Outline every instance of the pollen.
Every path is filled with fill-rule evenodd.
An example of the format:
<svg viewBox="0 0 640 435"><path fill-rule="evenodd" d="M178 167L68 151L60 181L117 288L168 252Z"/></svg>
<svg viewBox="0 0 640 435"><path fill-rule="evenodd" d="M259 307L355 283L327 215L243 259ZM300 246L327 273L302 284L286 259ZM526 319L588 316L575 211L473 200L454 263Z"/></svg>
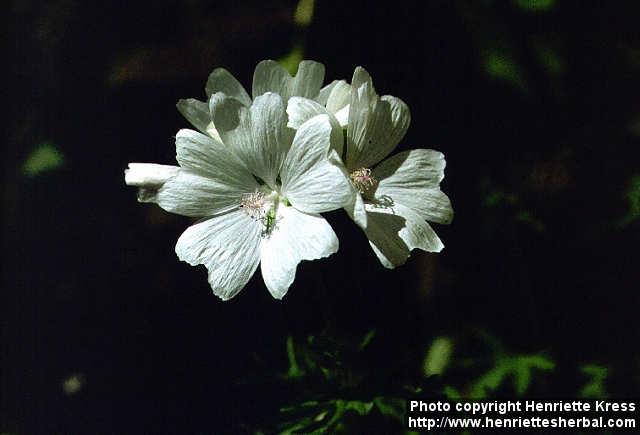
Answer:
<svg viewBox="0 0 640 435"><path fill-rule="evenodd" d="M242 195L241 203L240 207L253 219L258 220L262 220L265 215L265 211L264 207L266 200L264 193L257 190L255 192Z"/></svg>
<svg viewBox="0 0 640 435"><path fill-rule="evenodd" d="M351 181L354 186L362 195L377 185L377 181L371 174L371 170L368 168L361 168L351 172L350 177Z"/></svg>

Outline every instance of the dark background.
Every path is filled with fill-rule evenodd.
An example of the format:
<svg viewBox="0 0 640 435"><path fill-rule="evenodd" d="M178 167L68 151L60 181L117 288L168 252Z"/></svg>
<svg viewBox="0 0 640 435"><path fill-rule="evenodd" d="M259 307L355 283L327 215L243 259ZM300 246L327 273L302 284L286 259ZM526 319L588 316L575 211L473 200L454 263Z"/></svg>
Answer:
<svg viewBox="0 0 640 435"><path fill-rule="evenodd" d="M488 333L514 354L543 352L556 362L553 374L534 382L526 394L574 398L582 381L579 365L591 362L607 368L609 396L638 395L640 368L638 341L640 209L640 43L638 2L519 1L318 2L309 27L294 23L295 1L90 2L12 0L8 5L7 145L4 154L0 433L222 433L275 428L280 407L300 399L342 395L339 384L306 381L291 386L278 373L287 372L286 338L320 337L333 349L370 330L377 331L368 354L349 361L356 373L374 374L365 385L350 382L347 397L368 397L393 390L396 383L421 383L421 361L433 337L444 335L456 341L455 354L484 358L473 337ZM211 69L224 65L249 89L254 66L260 59L284 57L296 45L327 67L326 81L350 77L357 64L369 70L379 93L400 96L411 108L413 123L398 149L433 148L446 153L447 167L443 190L451 197L456 216L451 226L434 226L447 247L439 256L415 252L405 266L389 272L379 265L365 238L340 211L327 215L341 241L341 250L328 260L301 264L296 281L282 302L271 299L258 273L236 299L223 303L210 293L204 270L179 262L172 249L190 220L135 201L135 190L124 185L123 170L129 162L175 163L173 135L188 124L173 107L179 98L204 98L204 84ZM29 171L24 164L43 143L55 147L61 164L46 171ZM462 385L470 375L463 366L445 382ZM71 376L78 388L64 387Z"/></svg>

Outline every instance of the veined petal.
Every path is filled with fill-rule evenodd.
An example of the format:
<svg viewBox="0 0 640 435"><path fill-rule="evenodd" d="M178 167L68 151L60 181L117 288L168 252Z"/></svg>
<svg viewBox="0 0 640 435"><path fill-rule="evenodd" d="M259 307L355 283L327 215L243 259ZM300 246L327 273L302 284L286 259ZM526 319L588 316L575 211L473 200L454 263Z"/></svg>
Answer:
<svg viewBox="0 0 640 435"><path fill-rule="evenodd" d="M288 125L290 128L297 129L304 123L310 119L318 115L330 115L326 108L319 103L310 99L302 97L291 97L287 103Z"/></svg>
<svg viewBox="0 0 640 435"><path fill-rule="evenodd" d="M405 134L410 122L410 114L407 105L398 98L387 96L380 98L376 93L369 74L359 66L354 73L350 104L347 132L347 156L346 163L349 170L353 170L361 167L371 167L380 161L390 153Z"/></svg>
<svg viewBox="0 0 640 435"><path fill-rule="evenodd" d="M212 216L230 211L238 208L242 201L243 195L253 192L258 186L254 179L253 183L248 182L244 185L228 183L228 180L203 176L192 171L183 169L174 177L168 180L157 192L153 201L166 211L190 217L203 217Z"/></svg>
<svg viewBox="0 0 640 435"><path fill-rule="evenodd" d="M256 98L250 108L251 124L254 149L243 148L245 160L254 158L255 166L261 170L255 173L274 188L277 175L280 171L283 162L291 146L294 133L287 125L286 105L282 98L274 93L267 93Z"/></svg>
<svg viewBox="0 0 640 435"><path fill-rule="evenodd" d="M325 68L323 64L321 63L309 60L304 60L300 62L296 75L291 81L291 85L289 97L298 96L314 99L318 96L324 80Z"/></svg>
<svg viewBox="0 0 640 435"><path fill-rule="evenodd" d="M317 102L303 97L293 97L289 99L287 106L288 124L289 128L298 129L304 123L315 116L320 115L328 115L332 127L331 138L331 148L335 150L340 155L342 155L344 143L344 137L342 129L339 123L333 115L323 106Z"/></svg>
<svg viewBox="0 0 640 435"><path fill-rule="evenodd" d="M208 131L211 127L212 122L207 102L203 102L196 99L182 99L177 102L176 106L179 112L197 129L203 133L208 134Z"/></svg>
<svg viewBox="0 0 640 435"><path fill-rule="evenodd" d="M331 134L333 129L327 115L318 115L301 125L296 132L293 142L282 167L281 175L283 195L299 210L310 213L318 213L333 210L344 207L352 201L354 193L346 170L339 164L328 158Z"/></svg>
<svg viewBox="0 0 640 435"><path fill-rule="evenodd" d="M260 249L262 276L267 287L274 298L281 299L287 292L294 279L298 263L303 260L313 260L323 258L337 252L339 244L337 237L331 227L324 218L316 214L306 214L298 211L292 207L288 207L281 205L278 209L275 227L271 234L263 238Z"/></svg>
<svg viewBox="0 0 640 435"><path fill-rule="evenodd" d="M383 156L378 161L387 156L397 145L405 135L410 125L411 119L410 110L406 103L399 98L388 95L381 96L382 101L389 103L391 112L391 117L387 121L389 128L387 132L387 147L379 151Z"/></svg>
<svg viewBox="0 0 640 435"><path fill-rule="evenodd" d="M345 80L339 80L336 84L332 89L328 97L326 105L327 110L335 114L346 106L350 104L351 87Z"/></svg>
<svg viewBox="0 0 640 435"><path fill-rule="evenodd" d="M277 62L270 60L264 60L257 65L254 71L252 90L252 94L254 99L262 95L267 92L273 92L281 95L285 102L292 96L300 96L312 99L317 98L324 79L324 66L320 63L307 60L300 62L297 74L293 77Z"/></svg>
<svg viewBox="0 0 640 435"><path fill-rule="evenodd" d="M225 145L229 146L253 174L261 178L272 188L276 189L276 180L284 159L292 141L293 131L287 127L287 118L283 101L279 95L272 93L268 93L256 98L250 108L246 108L238 101L221 93L212 95L210 102L210 107L214 122Z"/></svg>
<svg viewBox="0 0 640 435"><path fill-rule="evenodd" d="M340 80L335 80L333 81L327 85L321 88L317 97L315 100L316 101L322 105L326 107L327 101L332 90Z"/></svg>
<svg viewBox="0 0 640 435"><path fill-rule="evenodd" d="M223 68L215 68L209 76L205 89L206 94L209 98L213 93L221 92L236 99L246 106L250 106L252 101L244 88L240 83L230 72Z"/></svg>
<svg viewBox="0 0 640 435"><path fill-rule="evenodd" d="M415 212L401 204L397 203L388 205L365 203L367 214L367 227L365 231L371 246L385 268L394 268L405 263L410 254L410 251L417 248L429 252L440 252L444 246L436 234L426 221Z"/></svg>
<svg viewBox="0 0 640 435"><path fill-rule="evenodd" d="M176 158L181 167L214 179L220 182L246 189L253 189L257 183L242 161L235 155L231 149L215 139L192 130L182 129L176 135Z"/></svg>
<svg viewBox="0 0 640 435"><path fill-rule="evenodd" d="M239 210L202 221L191 226L180 236L175 248L176 253L179 258L193 266L201 264L205 265L208 270L208 281L215 295L224 300L234 297L246 284L254 273L258 265L260 257L260 242L262 227L260 223L250 218L244 211Z"/></svg>
<svg viewBox="0 0 640 435"><path fill-rule="evenodd" d="M375 198L389 198L414 210L424 219L434 222L446 224L450 223L453 217L453 212L449 198L440 190L439 185L444 177L444 170L446 163L443 154L437 151L425 149L418 149L399 153L387 159L378 165L372 172L373 177L379 182L374 194Z"/></svg>

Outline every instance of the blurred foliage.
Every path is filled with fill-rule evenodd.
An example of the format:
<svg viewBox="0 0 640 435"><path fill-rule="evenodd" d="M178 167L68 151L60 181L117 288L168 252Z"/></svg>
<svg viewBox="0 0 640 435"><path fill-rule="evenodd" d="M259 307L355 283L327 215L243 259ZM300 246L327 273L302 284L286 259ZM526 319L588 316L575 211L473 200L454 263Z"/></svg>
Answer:
<svg viewBox="0 0 640 435"><path fill-rule="evenodd" d="M477 335L484 350L480 355L464 355L454 360L455 365L466 373L478 372L478 377L469 379L463 383L449 384L450 380L459 379L459 372L453 376L443 376L442 380L444 384L443 394L451 400L462 398L473 399L484 399L499 393L521 397L528 392L534 378L538 373L551 372L555 369L556 365L552 358L543 353L517 354L506 351L500 341L496 337L480 331Z"/></svg>
<svg viewBox="0 0 640 435"><path fill-rule="evenodd" d="M301 27L305 27L311 24L313 17L315 0L300 0L294 12L294 23Z"/></svg>
<svg viewBox="0 0 640 435"><path fill-rule="evenodd" d="M398 429L403 423L405 404L404 398L409 395L425 391L424 385L406 385L403 379L380 379L379 374L368 366L367 359L368 347L375 341L376 331L371 329L363 335L346 340L337 338L331 334L311 335L302 340L296 340L291 336L287 337L286 348L288 368L278 382L288 385L295 391L299 401L291 403L283 403L279 409L279 414L264 426L257 429L257 433L267 433L276 432L285 434L300 433L351 433L370 424L388 426ZM441 350L443 345L437 345Z"/></svg>
<svg viewBox="0 0 640 435"><path fill-rule="evenodd" d="M555 0L514 0L514 4L521 9L526 11L535 12L546 11L552 8L555 4Z"/></svg>
<svg viewBox="0 0 640 435"><path fill-rule="evenodd" d="M291 386L295 393L280 399L285 401L297 396L297 401L281 403L278 414L269 421L256 423L255 433L365 433L369 427L392 433L403 432L406 400L412 396L444 398L450 400L499 398L504 397L550 397L539 387L556 378L565 376L551 356L543 352L525 353L509 352L498 338L481 330L457 337L447 336L434 337L427 349L422 372L406 377L396 377L380 382L380 374L369 367L367 349L374 341L375 333L371 330L360 338L354 337L346 341L331 334L307 337L303 340L295 340L290 335L286 342L288 369L278 382ZM575 375L583 380L576 385L575 398L600 399L608 397L606 385L609 374L609 368L595 364L584 364ZM459 341L464 351L457 354L453 351ZM537 391L531 390L536 383Z"/></svg>
<svg viewBox="0 0 640 435"><path fill-rule="evenodd" d="M491 209L509 217L511 221L523 224L527 227L539 233L544 232L546 228L545 224L537 217L533 213L532 208L527 206L525 202L519 194L515 192L511 192L492 183L489 179L485 178L480 184L481 194L484 199L483 203L487 209Z"/></svg>
<svg viewBox="0 0 640 435"><path fill-rule="evenodd" d="M579 393L579 397L593 399L603 399L608 397L606 389L605 383L609 374L608 368L606 367L594 364L589 364L581 367L580 371L590 379L586 383L581 389Z"/></svg>
<svg viewBox="0 0 640 435"><path fill-rule="evenodd" d="M293 22L303 31L294 37L293 47L288 54L278 59L278 62L292 75L296 75L299 63L304 59L304 48L306 35L303 30L310 25L313 19L315 4L315 0L299 0L293 14Z"/></svg>
<svg viewBox="0 0 640 435"><path fill-rule="evenodd" d="M628 225L640 217L640 175L636 173L630 180L629 185L625 192L625 197L628 204L628 212L623 218L618 221L618 226L623 227Z"/></svg>
<svg viewBox="0 0 640 435"><path fill-rule="evenodd" d="M483 51L482 55L484 67L487 74L491 77L495 79L504 81L521 90L525 91L527 87L523 72L521 68L514 59L513 55L506 50L501 50L497 48L493 48Z"/></svg>
<svg viewBox="0 0 640 435"><path fill-rule="evenodd" d="M23 173L31 178L59 168L63 166L65 161L64 157L61 152L57 149L53 143L45 142L36 147L27 158L23 165Z"/></svg>
<svg viewBox="0 0 640 435"><path fill-rule="evenodd" d="M453 350L453 341L447 337L436 337L433 341L425 357L423 364L423 369L426 376L442 374L449 363Z"/></svg>
<svg viewBox="0 0 640 435"><path fill-rule="evenodd" d="M304 54L303 49L301 44L296 44L288 54L277 61L292 75L295 75L297 71L299 63L304 59Z"/></svg>
<svg viewBox="0 0 640 435"><path fill-rule="evenodd" d="M495 364L493 368L472 383L469 389L468 398L481 399L485 398L495 391L509 378L511 378L516 396L521 396L526 393L531 381L534 370L547 371L553 370L555 366L554 362L545 355L501 355L496 357Z"/></svg>
<svg viewBox="0 0 640 435"><path fill-rule="evenodd" d="M556 48L551 44L540 41L536 41L533 45L537 61L541 64L545 71L546 71L551 75L561 75L566 72L567 68L566 60L564 58Z"/></svg>

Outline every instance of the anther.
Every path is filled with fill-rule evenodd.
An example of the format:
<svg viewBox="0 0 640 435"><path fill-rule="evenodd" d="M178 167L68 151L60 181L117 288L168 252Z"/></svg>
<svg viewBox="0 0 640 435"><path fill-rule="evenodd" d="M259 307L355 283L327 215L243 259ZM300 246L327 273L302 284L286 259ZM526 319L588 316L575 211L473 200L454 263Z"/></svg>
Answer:
<svg viewBox="0 0 640 435"><path fill-rule="evenodd" d="M252 218L256 220L262 220L265 214L264 206L265 204L265 194L257 190L255 192L242 195L241 203L240 207Z"/></svg>
<svg viewBox="0 0 640 435"><path fill-rule="evenodd" d="M351 181L354 186L362 195L377 185L377 181L371 174L371 170L368 168L361 168L351 172L350 177Z"/></svg>

